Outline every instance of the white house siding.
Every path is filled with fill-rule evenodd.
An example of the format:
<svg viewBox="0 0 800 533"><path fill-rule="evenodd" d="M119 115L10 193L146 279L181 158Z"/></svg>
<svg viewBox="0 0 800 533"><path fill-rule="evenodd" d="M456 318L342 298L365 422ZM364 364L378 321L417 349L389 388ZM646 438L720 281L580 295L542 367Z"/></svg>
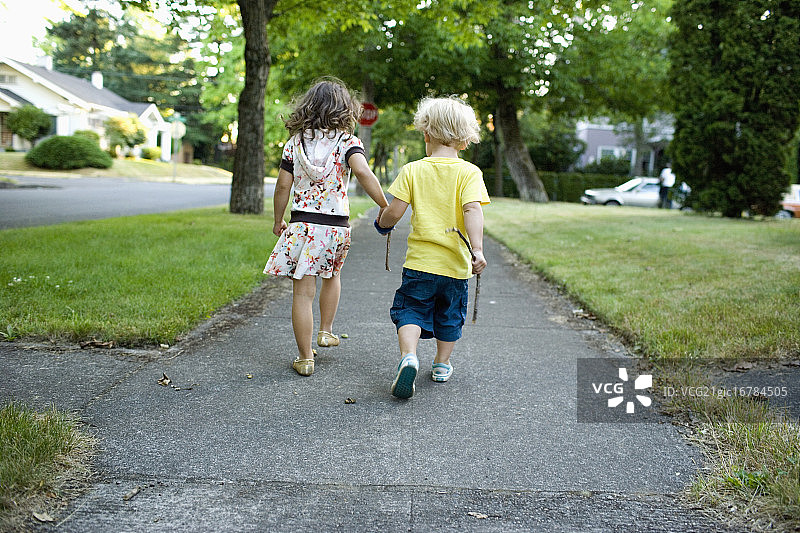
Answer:
<svg viewBox="0 0 800 533"><path fill-rule="evenodd" d="M0 58L0 88L6 88L56 118L56 135L70 135L79 130L91 130L100 134L102 147L107 147L104 124L108 118L116 116L126 116L131 113L138 116L146 130L146 142L144 146L153 147L162 146L162 160L169 161L170 150L163 138L171 133L170 124L164 121L155 105L130 102L107 90L94 86L90 82L50 70L44 67L24 64ZM27 146L18 146L19 139L15 135L15 148L27 148ZM0 113L5 100L0 96ZM5 102L10 111L14 108ZM165 143L168 149L163 151Z"/></svg>

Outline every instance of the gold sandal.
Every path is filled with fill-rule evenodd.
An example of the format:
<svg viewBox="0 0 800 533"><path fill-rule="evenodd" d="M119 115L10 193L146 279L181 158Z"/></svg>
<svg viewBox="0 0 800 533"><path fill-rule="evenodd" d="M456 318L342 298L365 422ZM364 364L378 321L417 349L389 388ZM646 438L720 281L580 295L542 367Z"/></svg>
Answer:
<svg viewBox="0 0 800 533"><path fill-rule="evenodd" d="M292 365L293 369L299 374L303 376L311 376L314 372L314 359L302 359L301 360L299 356L293 361Z"/></svg>
<svg viewBox="0 0 800 533"><path fill-rule="evenodd" d="M338 346L340 343L339 337L329 332L321 330L318 334L317 341L318 346L323 347L329 347Z"/></svg>

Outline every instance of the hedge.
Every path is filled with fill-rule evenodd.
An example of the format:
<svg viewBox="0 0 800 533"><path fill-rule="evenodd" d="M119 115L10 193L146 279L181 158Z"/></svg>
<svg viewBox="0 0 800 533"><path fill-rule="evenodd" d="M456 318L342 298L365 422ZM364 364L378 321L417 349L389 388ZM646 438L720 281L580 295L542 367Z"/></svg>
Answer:
<svg viewBox="0 0 800 533"><path fill-rule="evenodd" d="M28 152L25 158L30 164L42 168L64 170L88 167L101 168L109 168L112 164L112 158L106 153L93 141L85 137L77 136L54 136L43 141Z"/></svg>
<svg viewBox="0 0 800 533"><path fill-rule="evenodd" d="M539 175L550 200L557 201L578 203L584 190L592 188L614 187L623 183L630 178L625 176L568 172L564 173L540 171ZM503 181L503 196L514 198L519 196L516 185L509 175L504 174ZM488 191L492 194L494 193L494 169L484 169L484 180Z"/></svg>

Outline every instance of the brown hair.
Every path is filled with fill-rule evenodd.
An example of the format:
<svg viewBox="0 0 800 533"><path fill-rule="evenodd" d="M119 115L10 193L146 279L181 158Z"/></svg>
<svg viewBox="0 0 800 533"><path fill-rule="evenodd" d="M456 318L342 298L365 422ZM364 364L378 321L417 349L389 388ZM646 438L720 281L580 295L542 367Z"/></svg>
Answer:
<svg viewBox="0 0 800 533"><path fill-rule="evenodd" d="M344 131L352 134L362 111L361 103L356 94L350 91L341 80L333 77L325 77L317 80L310 89L294 101L294 109L289 118L285 120L285 125L291 135L302 133L307 130L335 130Z"/></svg>

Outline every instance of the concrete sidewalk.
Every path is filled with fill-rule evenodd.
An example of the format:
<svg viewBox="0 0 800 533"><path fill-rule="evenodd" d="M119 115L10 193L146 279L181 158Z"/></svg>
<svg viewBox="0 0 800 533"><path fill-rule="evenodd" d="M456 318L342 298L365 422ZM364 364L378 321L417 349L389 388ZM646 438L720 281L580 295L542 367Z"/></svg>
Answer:
<svg viewBox="0 0 800 533"><path fill-rule="evenodd" d="M384 240L365 218L354 225L352 250L343 271L343 292L335 332L349 335L338 348L320 349L314 376L301 378L289 367L296 350L290 322L290 283L276 281L266 297L239 304L239 317L203 327L188 340L164 352L41 351L0 343L0 397L77 411L99 438L98 483L41 530L80 532L135 531L631 531L728 531L679 501L678 493L691 481L702 460L670 423L596 424L576 422L576 359L619 356L619 348L589 321L573 319L570 306L542 283L514 266L512 257L493 241L487 241L488 268L482 277L480 314L476 325L468 323L453 355L454 377L446 384L432 383L428 374L435 347L433 341L422 342L416 396L405 402L388 394L399 355L388 310L400 277L408 224L404 222L394 234L390 273L384 270ZM165 372L174 386L157 384Z"/></svg>

